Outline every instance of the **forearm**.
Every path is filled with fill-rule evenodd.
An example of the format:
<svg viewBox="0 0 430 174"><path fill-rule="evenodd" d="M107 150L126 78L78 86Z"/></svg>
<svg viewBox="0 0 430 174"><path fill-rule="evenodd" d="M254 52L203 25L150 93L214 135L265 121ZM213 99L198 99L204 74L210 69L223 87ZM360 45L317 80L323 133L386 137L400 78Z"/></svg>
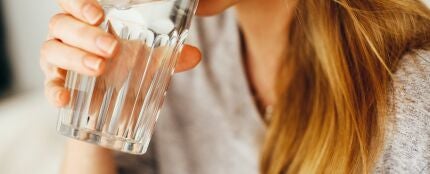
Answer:
<svg viewBox="0 0 430 174"><path fill-rule="evenodd" d="M66 148L65 155L61 170L61 174L77 174L75 173L84 174L116 174L116 166L113 155L112 151L91 144L79 142L74 140L71 140L67 143Z"/></svg>

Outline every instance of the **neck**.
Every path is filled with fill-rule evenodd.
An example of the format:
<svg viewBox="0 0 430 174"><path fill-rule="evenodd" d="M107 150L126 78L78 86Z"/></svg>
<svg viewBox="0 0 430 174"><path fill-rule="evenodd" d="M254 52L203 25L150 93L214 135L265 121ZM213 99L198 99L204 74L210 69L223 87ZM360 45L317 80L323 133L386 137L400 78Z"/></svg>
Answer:
<svg viewBox="0 0 430 174"><path fill-rule="evenodd" d="M256 94L264 105L271 105L275 103L276 99L275 87L277 70L279 69L279 62L284 55L287 47L288 33L289 24L293 16L293 12L294 4L286 1L280 0L265 1L261 0L244 0L237 4L236 7L237 19L242 31L244 38L246 65L250 82Z"/></svg>
<svg viewBox="0 0 430 174"><path fill-rule="evenodd" d="M293 15L293 8L295 7L293 3L288 3L284 0L273 0L269 1L257 0L244 0L236 5L237 19L245 38L247 48L251 48L248 53L253 53L257 54L258 50L265 49L275 50L278 52L285 49L288 33L289 25Z"/></svg>

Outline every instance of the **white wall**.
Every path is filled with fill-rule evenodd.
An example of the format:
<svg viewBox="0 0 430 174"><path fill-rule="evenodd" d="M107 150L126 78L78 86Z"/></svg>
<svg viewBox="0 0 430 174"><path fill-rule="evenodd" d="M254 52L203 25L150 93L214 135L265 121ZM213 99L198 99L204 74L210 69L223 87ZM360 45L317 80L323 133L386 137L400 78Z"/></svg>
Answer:
<svg viewBox="0 0 430 174"><path fill-rule="evenodd" d="M27 90L43 86L43 76L39 68L39 49L47 33L47 26L50 16L57 11L55 0L2 0L4 11L5 9L6 22L6 26L8 41L9 51L12 61L11 60L14 75L15 85L15 90Z"/></svg>

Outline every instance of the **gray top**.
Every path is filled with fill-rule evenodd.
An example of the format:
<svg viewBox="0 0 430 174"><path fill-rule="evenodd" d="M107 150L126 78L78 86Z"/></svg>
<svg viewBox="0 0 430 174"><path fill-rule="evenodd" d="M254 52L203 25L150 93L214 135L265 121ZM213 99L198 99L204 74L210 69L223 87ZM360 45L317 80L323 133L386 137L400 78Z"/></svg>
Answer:
<svg viewBox="0 0 430 174"><path fill-rule="evenodd" d="M259 174L259 155L265 129L265 125L258 112L249 89L243 65L240 44L239 31L232 10L223 14L215 17L203 18L197 18L194 22L190 39L191 44L199 46L203 53L203 60L197 68L191 71L175 75L165 105L163 109L153 138L148 153L142 156L122 154L116 155L120 173L129 174L245 174ZM417 56L405 56L395 74L393 86L395 90L393 95L394 113L390 118L383 154L377 165L376 173L430 173L430 52L419 51Z"/></svg>
<svg viewBox="0 0 430 174"><path fill-rule="evenodd" d="M393 84L394 94L390 97L394 105L392 114L388 118L388 122L384 150L375 173L423 173L430 174L430 51L419 50L412 54L404 56L400 63L397 71L395 72Z"/></svg>

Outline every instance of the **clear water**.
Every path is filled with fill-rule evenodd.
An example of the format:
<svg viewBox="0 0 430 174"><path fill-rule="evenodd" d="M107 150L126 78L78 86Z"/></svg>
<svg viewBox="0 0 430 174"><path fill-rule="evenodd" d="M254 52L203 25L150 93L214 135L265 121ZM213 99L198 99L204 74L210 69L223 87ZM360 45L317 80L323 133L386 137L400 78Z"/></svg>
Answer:
<svg viewBox="0 0 430 174"><path fill-rule="evenodd" d="M150 1L146 0L130 3L126 5L121 1L110 0L101 2L104 6L106 19L100 27L119 38L121 43L121 48L119 54L108 61L105 73L97 78L82 75L69 71L66 81L66 87L70 90L71 96L70 103L64 108L60 110L60 118L58 128L59 132L69 137L97 144L113 149L135 154L141 154L145 152L151 136L173 72L179 52L182 48L191 16L195 12L187 7L195 7L195 1L176 0Z"/></svg>

